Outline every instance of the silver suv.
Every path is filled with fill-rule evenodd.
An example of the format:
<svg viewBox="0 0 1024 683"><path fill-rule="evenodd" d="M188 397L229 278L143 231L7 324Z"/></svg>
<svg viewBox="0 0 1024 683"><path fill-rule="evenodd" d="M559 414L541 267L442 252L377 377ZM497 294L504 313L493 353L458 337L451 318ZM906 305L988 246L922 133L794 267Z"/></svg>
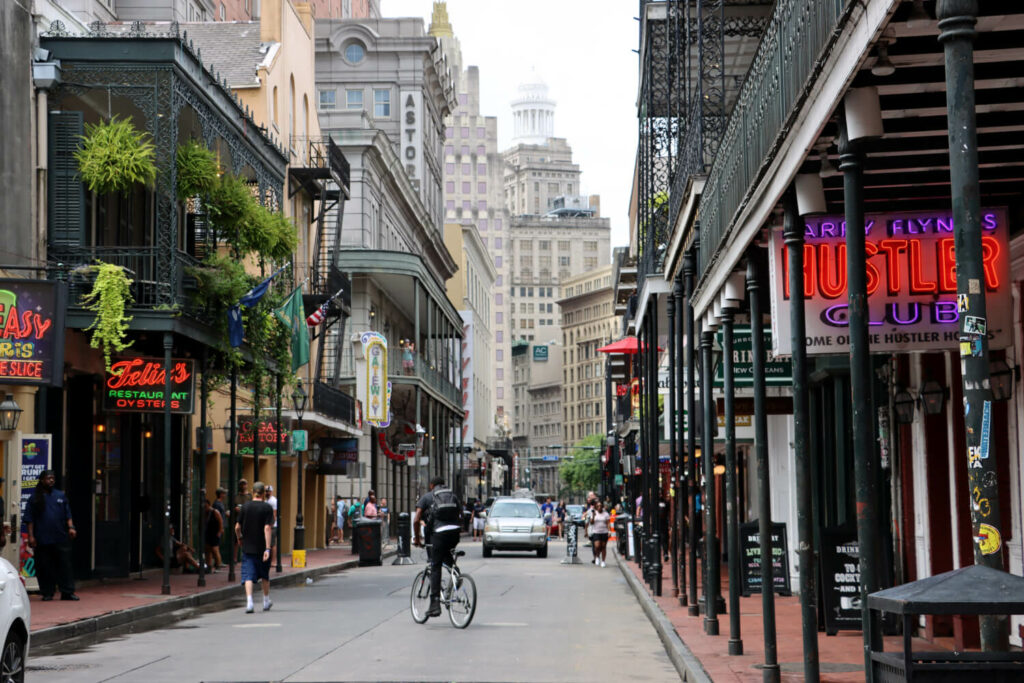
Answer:
<svg viewBox="0 0 1024 683"><path fill-rule="evenodd" d="M548 548L546 529L539 505L533 500L525 498L501 497L496 499L487 512L482 547L483 557L491 557L493 550L536 550L538 557L546 557Z"/></svg>

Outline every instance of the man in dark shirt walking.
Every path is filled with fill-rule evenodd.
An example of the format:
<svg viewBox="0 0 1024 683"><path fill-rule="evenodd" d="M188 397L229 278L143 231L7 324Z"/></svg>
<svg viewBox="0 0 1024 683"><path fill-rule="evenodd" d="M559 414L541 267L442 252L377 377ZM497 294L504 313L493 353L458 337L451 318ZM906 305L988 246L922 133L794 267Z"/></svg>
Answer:
<svg viewBox="0 0 1024 683"><path fill-rule="evenodd" d="M38 582L43 601L53 600L55 588L59 587L62 600L80 600L76 594L72 568L71 541L77 536L66 494L54 488L55 478L53 470L44 470L24 512L24 521L27 527L28 545L33 548Z"/></svg>
<svg viewBox="0 0 1024 683"><path fill-rule="evenodd" d="M271 608L269 575L274 517L273 508L264 501L265 487L262 482L256 482L253 487L253 499L243 504L235 528L236 536L240 544L242 556L241 567L241 577L245 587L247 602L246 613L254 613L253 592L253 583L257 580L261 581L263 596L263 611L267 611Z"/></svg>

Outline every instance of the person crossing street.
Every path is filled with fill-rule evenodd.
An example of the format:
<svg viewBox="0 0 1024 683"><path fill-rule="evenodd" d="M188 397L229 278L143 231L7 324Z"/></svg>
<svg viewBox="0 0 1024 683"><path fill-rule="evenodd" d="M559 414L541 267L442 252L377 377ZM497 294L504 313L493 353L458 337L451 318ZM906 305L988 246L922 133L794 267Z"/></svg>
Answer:
<svg viewBox="0 0 1024 683"><path fill-rule="evenodd" d="M426 542L431 545L430 557L431 569L430 604L426 614L429 618L441 615L440 595L442 566L445 560L449 558L459 542L461 530L459 520L461 505L453 491L445 487L445 479L439 475L431 479L428 492L421 497L417 503L413 525L415 545L420 546L424 543L421 538L421 522L425 522L426 530L425 534Z"/></svg>
<svg viewBox="0 0 1024 683"><path fill-rule="evenodd" d="M247 602L246 613L254 613L253 585L256 580L261 581L263 596L263 611L267 611L271 608L269 572L274 520L274 509L264 501L265 487L262 482L255 482L253 489L253 499L243 504L239 514L239 519L235 526L235 532L242 552L241 577L244 584Z"/></svg>

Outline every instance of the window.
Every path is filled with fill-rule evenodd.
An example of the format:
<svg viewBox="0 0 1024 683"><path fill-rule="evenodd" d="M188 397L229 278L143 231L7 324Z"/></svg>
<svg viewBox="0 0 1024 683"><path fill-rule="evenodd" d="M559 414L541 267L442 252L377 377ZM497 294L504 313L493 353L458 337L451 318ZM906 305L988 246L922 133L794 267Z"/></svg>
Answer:
<svg viewBox="0 0 1024 683"><path fill-rule="evenodd" d="M458 97L459 103L459 104L465 106L468 102L468 94L466 93L460 93Z"/></svg>
<svg viewBox="0 0 1024 683"><path fill-rule="evenodd" d="M584 266L585 270L594 270L597 266L597 257L584 257Z"/></svg>
<svg viewBox="0 0 1024 683"><path fill-rule="evenodd" d="M487 209L487 204L486 200L478 200L477 205L478 210L484 213Z"/></svg>
<svg viewBox="0 0 1024 683"><path fill-rule="evenodd" d="M486 155L486 150L485 146L481 145L477 145L476 151L477 155L481 157L485 157Z"/></svg>
<svg viewBox="0 0 1024 683"><path fill-rule="evenodd" d="M455 163L445 163L445 169L446 175L454 175L455 171Z"/></svg>
<svg viewBox="0 0 1024 683"><path fill-rule="evenodd" d="M590 252L596 252L598 247L597 241L588 241L590 240L584 242L584 250Z"/></svg>
<svg viewBox="0 0 1024 683"><path fill-rule="evenodd" d="M221 21L225 21L226 17L226 9L224 4L223 1L220 5L219 11L220 19Z"/></svg>
<svg viewBox="0 0 1024 683"><path fill-rule="evenodd" d="M503 331L497 331L496 334L496 342L498 343L502 343L503 341Z"/></svg>
<svg viewBox="0 0 1024 683"><path fill-rule="evenodd" d="M502 324L503 322L503 313L499 311L500 312L496 312L496 323L498 324Z"/></svg>
<svg viewBox="0 0 1024 683"><path fill-rule="evenodd" d="M503 369L501 368L497 368L496 371L496 379L501 380L503 380ZM499 394L501 390L499 388Z"/></svg>
<svg viewBox="0 0 1024 683"><path fill-rule="evenodd" d="M495 237L494 242L494 244L495 248L500 249L503 247L502 237Z"/></svg>
<svg viewBox="0 0 1024 683"><path fill-rule="evenodd" d="M445 184L445 192L450 194L455 192L453 191L455 191L454 181L447 181Z"/></svg>
<svg viewBox="0 0 1024 683"><path fill-rule="evenodd" d="M533 240L519 240L519 247L521 251L532 251L533 245Z"/></svg>
<svg viewBox="0 0 1024 683"><path fill-rule="evenodd" d="M477 192L480 194L485 194L486 192L486 182L478 182L477 185Z"/></svg>
<svg viewBox="0 0 1024 683"><path fill-rule="evenodd" d="M569 267L571 261L570 256L559 256L559 266L564 267Z"/></svg>
<svg viewBox="0 0 1024 683"><path fill-rule="evenodd" d="M500 256L496 256L495 259L495 267L498 268L502 267L502 257Z"/></svg>
<svg viewBox="0 0 1024 683"><path fill-rule="evenodd" d="M460 128L460 137L465 138L469 138L470 136L470 131L469 127L465 126L461 127Z"/></svg>
<svg viewBox="0 0 1024 683"><path fill-rule="evenodd" d="M336 90L319 90L319 108L322 110L332 110L336 108Z"/></svg>
<svg viewBox="0 0 1024 683"><path fill-rule="evenodd" d="M377 118L389 118L391 114L391 92L387 89L374 89L374 116Z"/></svg>
<svg viewBox="0 0 1024 683"><path fill-rule="evenodd" d="M461 166L461 170L462 174L467 175L471 174L471 164L469 163L462 163Z"/></svg>
<svg viewBox="0 0 1024 683"><path fill-rule="evenodd" d="M345 60L352 64L357 64L363 61L365 54L365 49L362 44L356 41L352 41L344 47L344 56Z"/></svg>
<svg viewBox="0 0 1024 683"><path fill-rule="evenodd" d="M503 304L503 294L498 292L495 296L495 301L496 305L500 305L499 306Z"/></svg>
<svg viewBox="0 0 1024 683"><path fill-rule="evenodd" d="M496 286L503 286L503 276L499 274L497 277L495 282Z"/></svg>
<svg viewBox="0 0 1024 683"><path fill-rule="evenodd" d="M525 297L526 295L526 288L524 287L520 287L520 295L521 297Z"/></svg>
<svg viewBox="0 0 1024 683"><path fill-rule="evenodd" d="M486 137L486 129L483 127L477 127L476 132L476 137L480 138L482 139Z"/></svg>
<svg viewBox="0 0 1024 683"><path fill-rule="evenodd" d="M551 242L548 240L540 240L538 245L539 251L550 251L551 246Z"/></svg>
<svg viewBox="0 0 1024 683"><path fill-rule="evenodd" d="M471 203L470 201L466 200L465 199L462 203L462 209L467 211L470 209Z"/></svg>
<svg viewBox="0 0 1024 683"><path fill-rule="evenodd" d="M461 190L463 194L469 194L471 190L471 183L469 182L462 182L461 186Z"/></svg>
<svg viewBox="0 0 1024 683"><path fill-rule="evenodd" d="M466 145L462 145L460 148L460 154L464 156L468 156L469 154L469 147Z"/></svg>
<svg viewBox="0 0 1024 683"><path fill-rule="evenodd" d="M480 219L478 222L478 229L482 232L486 232L488 228L488 224L487 219Z"/></svg>
<svg viewBox="0 0 1024 683"><path fill-rule="evenodd" d="M559 186L558 183L548 183L548 193L554 195L558 194L559 190Z"/></svg>
<svg viewBox="0 0 1024 683"><path fill-rule="evenodd" d="M482 163L477 163L477 175L483 176L487 176L487 169L486 164Z"/></svg>
<svg viewBox="0 0 1024 683"><path fill-rule="evenodd" d="M558 249L561 251L571 251L571 241L567 240L558 240Z"/></svg>
<svg viewBox="0 0 1024 683"><path fill-rule="evenodd" d="M496 360L500 362L503 361L503 351L502 349L498 349L497 351L496 349Z"/></svg>
<svg viewBox="0 0 1024 683"><path fill-rule="evenodd" d="M445 148L445 155L448 156L453 156L454 154L454 146L452 145L446 145Z"/></svg>
<svg viewBox="0 0 1024 683"><path fill-rule="evenodd" d="M455 204L454 200L449 200L447 201L446 202L446 209L453 210L455 209Z"/></svg>

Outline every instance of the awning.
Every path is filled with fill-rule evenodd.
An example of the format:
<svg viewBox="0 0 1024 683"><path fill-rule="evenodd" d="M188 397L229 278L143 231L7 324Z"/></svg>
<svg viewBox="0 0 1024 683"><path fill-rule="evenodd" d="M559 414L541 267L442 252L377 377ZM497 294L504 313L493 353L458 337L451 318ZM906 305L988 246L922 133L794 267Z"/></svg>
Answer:
<svg viewBox="0 0 1024 683"><path fill-rule="evenodd" d="M637 353L641 350L646 351L647 347L646 344L641 345L636 336L627 336L620 340L611 343L596 350L599 352L611 354L627 354L632 355ZM662 347L658 347L658 351L664 351Z"/></svg>

